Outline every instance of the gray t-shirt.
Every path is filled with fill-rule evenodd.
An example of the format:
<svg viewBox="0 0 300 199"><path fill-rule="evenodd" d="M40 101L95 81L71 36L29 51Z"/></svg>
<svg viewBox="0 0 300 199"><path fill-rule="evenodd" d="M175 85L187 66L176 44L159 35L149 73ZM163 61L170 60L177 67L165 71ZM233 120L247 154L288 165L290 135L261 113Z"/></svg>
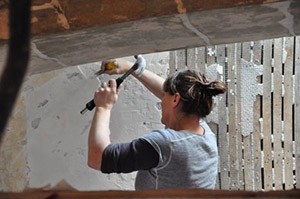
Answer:
<svg viewBox="0 0 300 199"><path fill-rule="evenodd" d="M157 130L143 136L143 138L151 144L159 154L159 161L157 166L150 170L144 170L138 171L136 178L135 185L136 190L158 189L169 188L197 188L214 189L216 181L218 164L218 151L216 141L216 137L205 122L201 120L201 125L205 131L205 135L200 135L194 134L188 131L176 131L169 129Z"/></svg>

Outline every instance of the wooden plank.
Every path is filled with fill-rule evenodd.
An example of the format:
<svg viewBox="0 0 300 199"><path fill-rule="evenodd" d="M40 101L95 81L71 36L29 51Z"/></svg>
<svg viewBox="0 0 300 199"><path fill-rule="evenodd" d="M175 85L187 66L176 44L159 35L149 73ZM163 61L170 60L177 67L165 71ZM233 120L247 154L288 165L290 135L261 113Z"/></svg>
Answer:
<svg viewBox="0 0 300 199"><path fill-rule="evenodd" d="M86 198L93 199L135 199L139 198L152 199L187 199L189 198L194 199L199 198L212 199L212 198L216 199L220 198L227 199L233 198L238 199L250 199L259 198L264 199L268 198L277 199L299 199L300 190L282 191L258 192L235 191L217 190L195 189L162 189L160 190L131 191L110 190L112 191L58 191L54 190L44 191L40 190L30 191L20 193L4 192L0 193L0 198L7 199L61 199L88 199Z"/></svg>
<svg viewBox="0 0 300 199"><path fill-rule="evenodd" d="M261 97L262 96L258 95L256 97L256 101L254 102L253 113L253 143L254 163L254 190L257 191L261 191L262 189L262 175L261 171L262 167L262 159L261 152L262 154L261 143L261 138L262 130L260 114L261 110ZM260 65L262 61L261 57L262 51L262 41L256 41L258 42L254 42L253 51L253 60L254 64ZM257 78L258 80L258 84L262 82L261 78Z"/></svg>
<svg viewBox="0 0 300 199"><path fill-rule="evenodd" d="M197 61L196 61L197 59L196 48L188 48L186 51L186 56L187 68L190 69L194 70L197 69Z"/></svg>
<svg viewBox="0 0 300 199"><path fill-rule="evenodd" d="M227 125L227 120L226 99L226 94L217 97L218 103L218 136L219 154L220 158L219 167L221 179L220 182L220 188L224 187L224 183L228 184L228 171L229 167L228 156L228 146ZM225 59L226 61L225 52L225 45L219 45L217 49L217 63L222 66L223 72L222 70L222 74L218 74L218 79L225 81L225 76L224 78L225 71L228 68L225 68ZM222 179L224 175L226 179Z"/></svg>
<svg viewBox="0 0 300 199"><path fill-rule="evenodd" d="M242 58L246 61L250 62L251 60L251 42L243 42L242 45Z"/></svg>
<svg viewBox="0 0 300 199"><path fill-rule="evenodd" d="M206 49L206 68L210 67L211 65L216 63L215 48L215 46L207 46ZM218 128L217 124L213 122L209 122L208 124L212 131L216 134L218 133Z"/></svg>
<svg viewBox="0 0 300 199"><path fill-rule="evenodd" d="M181 50L171 51L170 54L170 67L169 65L170 70L170 74L172 74L179 70L185 69L186 67L186 50L184 49L179 49Z"/></svg>
<svg viewBox="0 0 300 199"><path fill-rule="evenodd" d="M205 72L206 68L206 54L205 56L206 48L204 47L198 47L200 48L196 48L196 56L197 54L196 63L197 63L196 68L203 73Z"/></svg>
<svg viewBox="0 0 300 199"><path fill-rule="evenodd" d="M244 184L243 165L243 156L242 152L243 148L242 144L243 140L241 132L241 113L242 109L241 98L241 86L240 82L242 81L241 78L241 57L242 49L241 44L236 45L235 60L235 65L237 66L236 75L237 84L236 85L236 94L237 98L236 103L237 103L236 110L236 121L238 125L236 126L237 136L237 144L238 152L237 150L238 160L238 171L239 171L238 175L237 188L243 190L244 188Z"/></svg>
<svg viewBox="0 0 300 199"><path fill-rule="evenodd" d="M179 49L181 50L177 50L176 53L176 71L182 70L186 69L187 59L186 49Z"/></svg>
<svg viewBox="0 0 300 199"><path fill-rule="evenodd" d="M261 65L262 63L262 49L263 41L255 41L253 45L253 56L251 60L253 61L253 63L257 65Z"/></svg>
<svg viewBox="0 0 300 199"><path fill-rule="evenodd" d="M261 105L260 96L256 96L256 100L254 103L254 108L253 127L254 125L253 139L254 163L254 191L262 191L262 159L261 152L262 154L261 147L261 141L262 127L260 115L260 111Z"/></svg>
<svg viewBox="0 0 300 199"><path fill-rule="evenodd" d="M244 173L243 171L244 176L245 190L254 190L254 169L253 156L253 151L252 134L248 135L250 136L244 136L243 139L243 149L244 169ZM244 42L242 48L242 53L243 59L249 62L251 61L251 49L250 42ZM242 80L240 81L245 81L243 80Z"/></svg>
<svg viewBox="0 0 300 199"><path fill-rule="evenodd" d="M300 36L297 36L296 39L295 46L296 44L295 56L295 112L294 110L295 118L295 123L294 121L295 128L294 126L295 132L295 156L296 176L296 188L299 189L300 189Z"/></svg>
<svg viewBox="0 0 300 199"><path fill-rule="evenodd" d="M282 136L283 131L282 126L282 80L283 82L282 75L282 38L278 39L274 39L274 68L273 75L274 79L273 84L274 82L273 97L273 134L274 142L273 140L274 150L274 182L275 190L282 190L283 188L283 168L282 163L283 159Z"/></svg>
<svg viewBox="0 0 300 199"><path fill-rule="evenodd" d="M169 56L170 56L169 61L169 74L173 74L176 70L176 51L170 51Z"/></svg>
<svg viewBox="0 0 300 199"><path fill-rule="evenodd" d="M228 137L229 147L229 161L230 165L229 169L230 175L229 187L226 187L226 188L238 190L239 173L238 168L239 170L238 151L238 143L236 127L238 125L236 121L237 116L236 113L236 102L237 98L236 87L236 57L235 57L238 44L228 44L227 46L228 68L228 130L229 134ZM226 173L224 172L223 174L225 178L226 177ZM225 179L221 179L224 180L225 183Z"/></svg>
<svg viewBox="0 0 300 199"><path fill-rule="evenodd" d="M207 46L206 49L206 62L208 68L211 64L215 64L216 62L216 46Z"/></svg>
<svg viewBox="0 0 300 199"><path fill-rule="evenodd" d="M292 135L293 129L292 127L293 123L293 112L292 108L293 100L293 85L292 87L293 79L293 49L294 39L293 37L289 37L283 40L285 40L285 41L283 45L287 54L285 63L284 64L284 164L285 172L284 170L285 176L285 189L288 190L293 188L293 155L292 151L293 145Z"/></svg>
<svg viewBox="0 0 300 199"><path fill-rule="evenodd" d="M264 46L263 55L263 65L264 69L263 74L263 149L264 159L263 163L264 173L263 172L264 180L264 190L267 191L272 190L272 183L273 185L272 178L272 159L271 136L271 68L272 44L272 40L264 40L264 43L263 48Z"/></svg>

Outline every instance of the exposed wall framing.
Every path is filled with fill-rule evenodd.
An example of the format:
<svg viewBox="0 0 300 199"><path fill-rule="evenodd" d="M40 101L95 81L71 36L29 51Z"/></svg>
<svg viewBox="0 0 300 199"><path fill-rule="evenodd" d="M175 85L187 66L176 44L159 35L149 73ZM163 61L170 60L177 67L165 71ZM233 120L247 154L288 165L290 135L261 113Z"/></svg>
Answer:
<svg viewBox="0 0 300 199"><path fill-rule="evenodd" d="M211 115L206 119L210 126L216 134L218 139L219 153L220 158L218 184L219 189L264 191L275 190L288 190L300 187L300 95L300 37L288 37L261 41L239 43L180 50L170 52L170 73L187 68L203 71L212 79L219 78L225 81L228 87L228 92L224 95L215 99L215 108Z"/></svg>

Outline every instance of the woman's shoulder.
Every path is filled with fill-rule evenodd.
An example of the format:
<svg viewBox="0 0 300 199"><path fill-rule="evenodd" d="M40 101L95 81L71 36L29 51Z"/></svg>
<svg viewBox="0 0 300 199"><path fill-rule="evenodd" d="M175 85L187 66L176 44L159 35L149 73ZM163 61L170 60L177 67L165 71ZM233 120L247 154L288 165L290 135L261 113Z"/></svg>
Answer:
<svg viewBox="0 0 300 199"><path fill-rule="evenodd" d="M205 135L211 135L215 136L215 135L209 126L206 122L207 121L205 121L201 119L200 121L200 125L201 125L205 132Z"/></svg>
<svg viewBox="0 0 300 199"><path fill-rule="evenodd" d="M143 137L149 138L153 138L168 139L170 136L171 135L175 133L175 131L171 129L166 128L168 129L162 129L154 130L149 133L144 135Z"/></svg>

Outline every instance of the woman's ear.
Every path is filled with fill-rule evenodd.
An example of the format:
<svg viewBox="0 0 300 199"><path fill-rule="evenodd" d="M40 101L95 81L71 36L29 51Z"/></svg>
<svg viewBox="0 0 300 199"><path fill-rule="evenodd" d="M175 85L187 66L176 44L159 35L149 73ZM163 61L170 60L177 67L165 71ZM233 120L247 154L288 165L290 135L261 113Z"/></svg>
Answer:
<svg viewBox="0 0 300 199"><path fill-rule="evenodd" d="M177 107L180 101L181 96L180 95L179 93L175 93L173 97L173 106L176 107Z"/></svg>

